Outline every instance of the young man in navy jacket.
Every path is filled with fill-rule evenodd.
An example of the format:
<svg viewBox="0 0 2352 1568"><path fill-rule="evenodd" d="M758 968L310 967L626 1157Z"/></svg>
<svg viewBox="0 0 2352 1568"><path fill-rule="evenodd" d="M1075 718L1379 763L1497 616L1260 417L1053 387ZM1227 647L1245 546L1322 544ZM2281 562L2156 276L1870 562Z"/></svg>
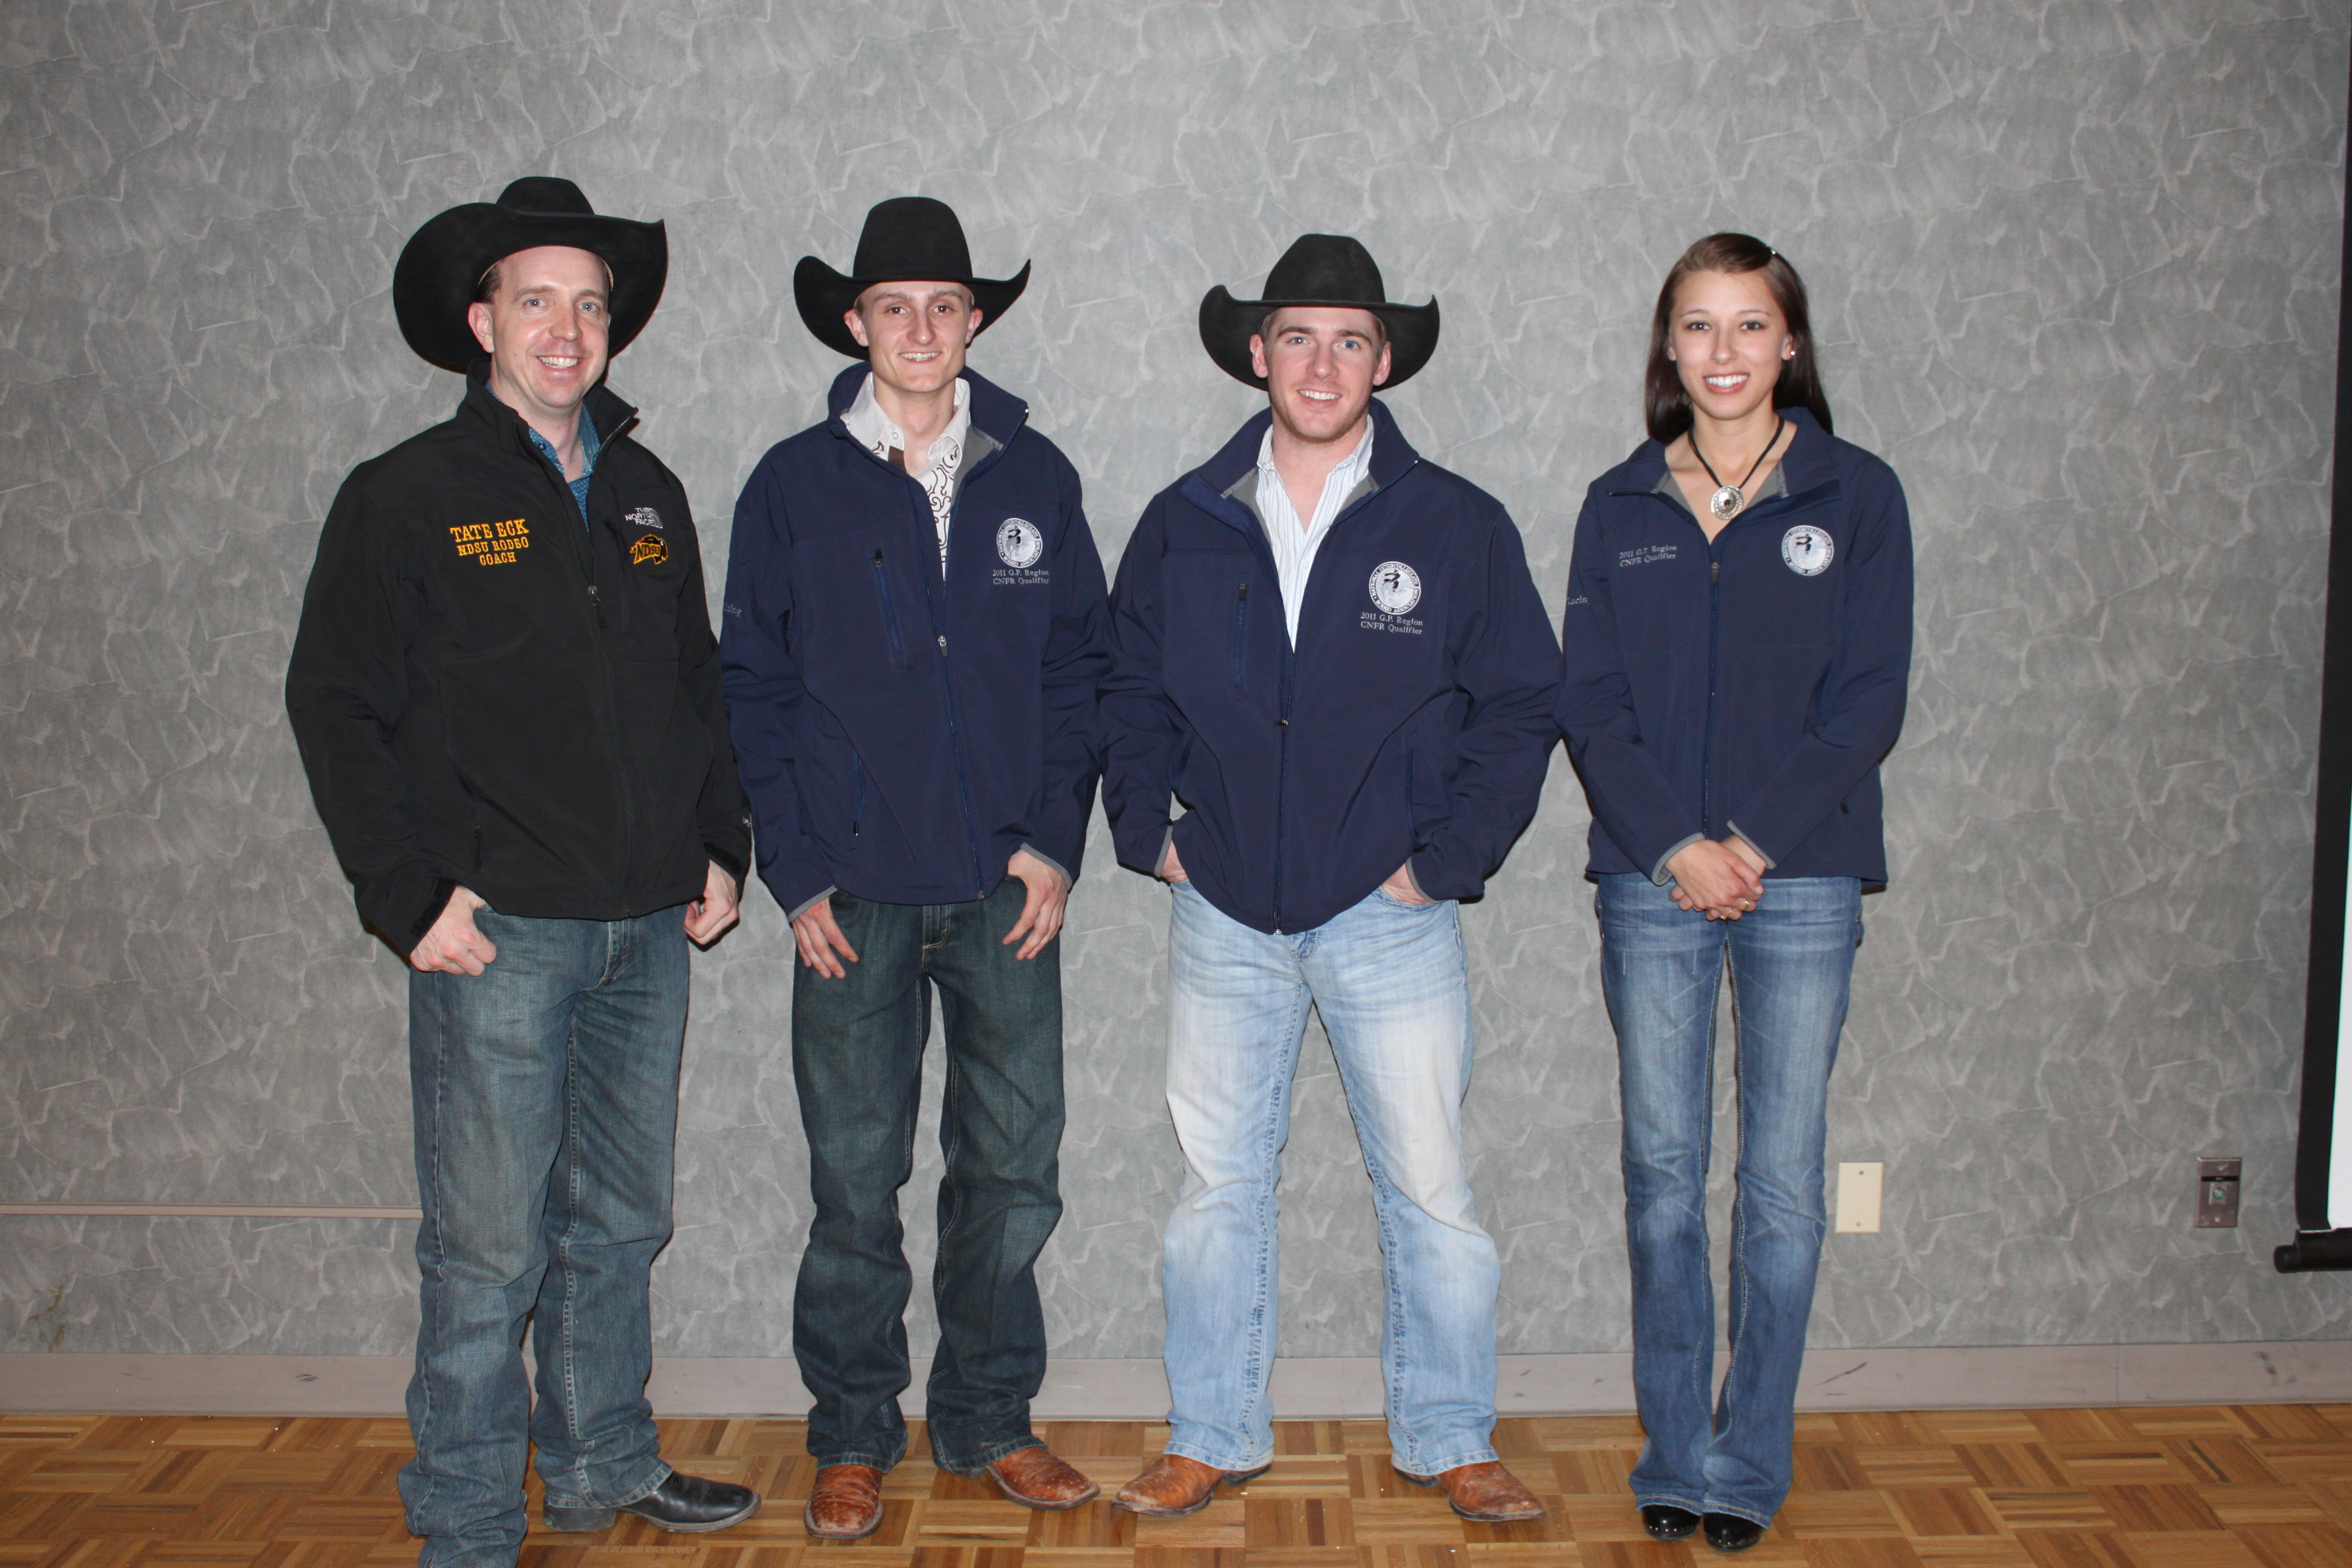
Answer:
<svg viewBox="0 0 2352 1568"><path fill-rule="evenodd" d="M1496 1249L1476 1219L1459 1135L1472 1054L1467 981L1455 900L1478 894L1535 810L1549 760L1559 646L1502 505L1412 451L1371 389L1401 383L1426 363L1438 335L1437 307L1389 304L1373 258L1352 238L1308 235L1268 275L1265 300L1237 302L1220 286L1203 300L1200 330L1213 360L1269 399L1219 454L1153 500L1125 552L1113 597L1114 675L1105 688L1106 801L1121 863L1172 883L1169 1102L1189 1173L1163 1245L1172 1433L1164 1456L1118 1495L1120 1507L1154 1517L1190 1513L1271 1462L1268 1377L1275 1351L1275 1185L1307 1009L1319 1008L1341 1072L1380 1210L1387 1290L1383 1345L1393 1462L1409 1481L1443 1486L1456 1511L1478 1521L1532 1519L1542 1506L1495 1458Z"/></svg>
<svg viewBox="0 0 2352 1568"><path fill-rule="evenodd" d="M908 1445L898 1396L910 1379L902 1316L909 1289L896 1195L909 1175L932 986L940 990L948 1060L934 1292L941 1334L927 1390L929 1439L942 1468L990 1476L1009 1497L1037 1509L1076 1508L1097 1489L1037 1443L1027 1418L1046 1360L1033 1263L1061 1214L1056 1153L1063 1123L1058 930L1079 862L1099 765L1095 699L1107 661L1104 580L1072 468L1015 398L964 369L968 343L1015 300L1028 279L977 279L956 215L938 201L901 197L871 209L848 277L805 257L793 279L800 312L815 337L859 361L833 384L827 419L768 451L747 483L736 512L720 649L730 726L755 820L759 874L791 917L803 969L793 988L793 1049L815 1210L794 1299L794 1352L814 1403L807 1442L820 1468L804 1522L821 1539L857 1539L880 1523L879 1481Z"/></svg>

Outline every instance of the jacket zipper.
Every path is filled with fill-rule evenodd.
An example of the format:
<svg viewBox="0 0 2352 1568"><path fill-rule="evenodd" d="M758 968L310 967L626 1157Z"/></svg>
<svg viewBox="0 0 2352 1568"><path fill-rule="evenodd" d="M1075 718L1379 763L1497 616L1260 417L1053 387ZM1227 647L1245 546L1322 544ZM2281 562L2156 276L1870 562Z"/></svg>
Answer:
<svg viewBox="0 0 2352 1568"><path fill-rule="evenodd" d="M878 547L874 553L872 566L887 641L893 670L902 671L907 668L899 625L887 579L884 551Z"/></svg>
<svg viewBox="0 0 2352 1568"><path fill-rule="evenodd" d="M1246 613L1248 584L1245 579L1237 584L1233 659L1233 683L1237 691L1246 688Z"/></svg>
<svg viewBox="0 0 2352 1568"><path fill-rule="evenodd" d="M629 771L619 754L618 704L609 638L600 634L595 641L603 679L604 728L614 752L614 776L619 788L623 812L622 855L614 885L615 909L625 911L629 908L628 881L635 864L635 789ZM558 515L568 519L576 512L583 515L583 529L578 538L587 597L599 634L610 631L596 575L593 510L579 507L561 472L541 455L541 468L552 477L559 502ZM592 501L598 489L592 475L590 491Z"/></svg>
<svg viewBox="0 0 2352 1568"><path fill-rule="evenodd" d="M1721 531L1708 544L1709 616L1708 621L1706 707L1702 745L1702 831L1710 838L1714 838L1712 814L1712 752L1715 736L1718 676L1719 643L1721 541L1725 533Z"/></svg>
<svg viewBox="0 0 2352 1568"><path fill-rule="evenodd" d="M853 813L852 834L854 838L860 837L866 789L866 779L861 758L853 752Z"/></svg>
<svg viewBox="0 0 2352 1568"><path fill-rule="evenodd" d="M1272 920L1275 934L1283 934L1281 900L1283 895L1286 837L1288 722L1294 699L1297 652L1290 638L1285 637L1277 723L1279 730L1276 836L1273 867ZM1333 530L1393 485L1394 481L1381 486L1346 508L1333 520ZM1262 543L1264 530L1262 526L1248 536ZM1270 545L1265 563L1271 565Z"/></svg>

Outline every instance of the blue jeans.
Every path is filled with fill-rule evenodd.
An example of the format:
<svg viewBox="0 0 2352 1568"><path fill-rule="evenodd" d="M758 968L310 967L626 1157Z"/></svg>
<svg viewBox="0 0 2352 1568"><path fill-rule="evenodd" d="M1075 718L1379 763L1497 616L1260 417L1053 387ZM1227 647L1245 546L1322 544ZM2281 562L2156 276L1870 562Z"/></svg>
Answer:
<svg viewBox="0 0 2352 1568"><path fill-rule="evenodd" d="M1853 878L1769 879L1758 908L1733 922L1677 910L1667 890L1635 874L1599 877L1602 987L1619 1041L1637 1405L1648 1441L1629 1480L1639 1502L1733 1514L1769 1526L1791 1484L1794 1402L1825 1223L1823 1173L1827 1095L1862 931L1859 883ZM1728 1296L1729 1371L1710 1417L1714 1324L1706 1208L1717 988L1727 960L1732 986L1739 1131Z"/></svg>
<svg viewBox="0 0 2352 1568"><path fill-rule="evenodd" d="M1381 891L1306 933L1265 935L1229 919L1187 883L1172 893L1168 1100L1188 1174L1164 1237L1165 1361L1172 1395L1171 1451L1230 1471L1257 1468L1274 1454L1268 1384L1276 1345L1276 1192L1293 1084L1308 1005L1318 1007L1332 1045L1374 1194L1383 1265L1382 1358L1393 1463L1421 1475L1493 1458L1497 1251L1477 1219L1461 1148L1460 1112L1470 1078L1472 1044L1465 951L1454 903L1409 907Z"/></svg>
<svg viewBox="0 0 2352 1568"><path fill-rule="evenodd" d="M410 972L410 1047L416 1164L424 1215L416 1241L422 1309L415 1372L405 1401L417 1455L398 1476L410 1531L425 1539L423 1568L507 1568L525 1532L526 1436L552 1505L606 1508L640 1498L667 1478L644 1385L651 1369L647 1274L670 1233L674 1129L690 965L679 909L611 922L510 917L483 907L475 921L499 953L480 977ZM519 1348L528 1319L538 1364L534 1410Z"/></svg>
<svg viewBox="0 0 2352 1568"><path fill-rule="evenodd" d="M1064 1122L1058 940L1025 962L1002 942L1023 910L1026 885L1009 876L986 900L932 906L888 904L833 893L834 917L859 957L838 980L798 969L793 996L793 1055L803 1123L809 1146L814 1216L799 1270L794 1308L794 1352L813 1403L806 1445L818 1465L861 1464L887 1470L904 1456L908 1436L898 1397L911 1379L903 1317L911 1286L897 1194L910 1178L932 987L940 991L947 1062L940 1131L945 1169L937 1195L938 1252L931 1282L940 1334L926 1391L927 1429L937 1465L967 1474L1035 1443L1027 1415L1044 1377L1047 1348L1033 1266L1059 1219L1058 1147Z"/></svg>

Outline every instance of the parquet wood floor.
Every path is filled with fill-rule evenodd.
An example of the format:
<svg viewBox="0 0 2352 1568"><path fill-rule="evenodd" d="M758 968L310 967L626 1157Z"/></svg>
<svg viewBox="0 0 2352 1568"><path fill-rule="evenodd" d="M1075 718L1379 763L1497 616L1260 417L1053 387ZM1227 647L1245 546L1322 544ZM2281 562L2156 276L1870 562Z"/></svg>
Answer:
<svg viewBox="0 0 2352 1568"><path fill-rule="evenodd" d="M1648 1542L1622 1484L1640 1446L1632 1417L1513 1418L1497 1426L1497 1447L1550 1506L1544 1521L1518 1526L1468 1525L1392 1474L1379 1422L1283 1422L1272 1472L1190 1520L1143 1522L1098 1502L1067 1514L1032 1514L974 1483L910 1459L887 1478L883 1530L858 1545L812 1544L799 1515L812 1476L801 1423L778 1420L665 1421L665 1454L684 1469L759 1487L769 1500L756 1519L718 1537L669 1536L630 1518L600 1535L530 1534L523 1568L1649 1568L1719 1560L1701 1544ZM1798 1418L1797 1486L1773 1531L1741 1563L1845 1568L2352 1568L2352 1405L1809 1415ZM416 1550L402 1525L394 1474L409 1455L405 1424L387 1419L0 1416L0 1568L405 1568ZM1059 1453L1112 1490L1158 1451L1167 1428L1147 1423L1058 1422L1039 1432Z"/></svg>

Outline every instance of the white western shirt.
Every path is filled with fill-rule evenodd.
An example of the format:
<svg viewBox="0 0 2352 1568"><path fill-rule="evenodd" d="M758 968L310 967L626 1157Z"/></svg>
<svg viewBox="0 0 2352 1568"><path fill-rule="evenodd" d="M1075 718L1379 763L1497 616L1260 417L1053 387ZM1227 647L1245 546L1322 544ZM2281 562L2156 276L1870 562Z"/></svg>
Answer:
<svg viewBox="0 0 2352 1568"><path fill-rule="evenodd" d="M970 430L970 384L959 376L954 384L955 411L947 427L930 444L925 468L913 476L925 489L933 515L942 570L945 564L956 476ZM880 407L875 396L875 378L869 374L852 405L842 416L845 427L859 443L893 467L903 467L901 455L907 444L903 432Z"/></svg>
<svg viewBox="0 0 2352 1568"><path fill-rule="evenodd" d="M1370 420L1354 451L1328 474L1311 522L1304 526L1274 461L1271 426L1261 444L1255 505L1273 551L1291 645L1296 649L1303 599L1317 552L1348 498L1368 477L1374 440Z"/></svg>

